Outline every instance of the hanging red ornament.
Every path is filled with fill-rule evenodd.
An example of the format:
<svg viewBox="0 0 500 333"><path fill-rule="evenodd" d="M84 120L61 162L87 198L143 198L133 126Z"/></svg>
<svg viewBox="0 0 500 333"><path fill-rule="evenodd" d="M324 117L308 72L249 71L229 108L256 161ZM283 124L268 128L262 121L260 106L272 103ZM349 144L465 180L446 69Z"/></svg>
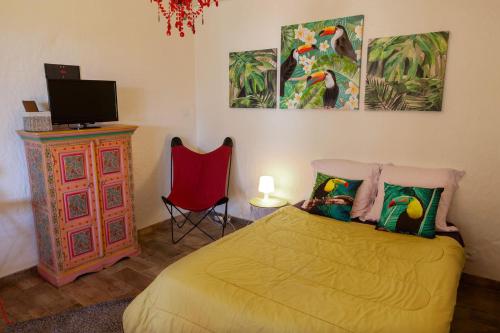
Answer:
<svg viewBox="0 0 500 333"><path fill-rule="evenodd" d="M198 16L202 15L202 24L204 23L203 10L211 5L212 1L213 1L217 7L219 4L219 0L164 0L169 2L166 7L163 0L150 0L151 3L154 2L158 5L158 20L160 17L160 12L167 22L166 35L170 36L172 32L172 20L175 20L174 26L178 30L181 37L185 37L184 24L195 34L196 32L195 22Z"/></svg>

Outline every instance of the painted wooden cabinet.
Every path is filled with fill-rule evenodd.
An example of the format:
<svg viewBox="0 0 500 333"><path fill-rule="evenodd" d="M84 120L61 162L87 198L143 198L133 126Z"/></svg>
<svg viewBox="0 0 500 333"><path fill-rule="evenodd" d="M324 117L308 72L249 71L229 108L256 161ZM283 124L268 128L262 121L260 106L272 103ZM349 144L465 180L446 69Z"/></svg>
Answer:
<svg viewBox="0 0 500 333"><path fill-rule="evenodd" d="M67 284L80 275L102 269L113 264L122 258L139 254L139 249L134 221L132 165L131 154L131 137L137 127L133 126L117 125L95 129L54 131L48 132L33 132L17 131L24 141L32 194L32 202L39 256L38 271L43 277L56 286Z"/></svg>

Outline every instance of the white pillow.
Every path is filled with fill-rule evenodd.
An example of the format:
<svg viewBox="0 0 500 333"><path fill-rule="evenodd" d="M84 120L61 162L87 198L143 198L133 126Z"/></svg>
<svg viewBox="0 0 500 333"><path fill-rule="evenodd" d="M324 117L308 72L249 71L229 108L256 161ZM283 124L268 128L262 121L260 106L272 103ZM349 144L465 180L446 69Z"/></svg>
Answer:
<svg viewBox="0 0 500 333"><path fill-rule="evenodd" d="M356 194L351 213L351 218L358 218L368 213L372 205L376 195L378 180L380 173L381 165L373 163L366 163L337 159L324 159L310 162L314 172L314 177L319 172L329 175L354 180L363 180Z"/></svg>
<svg viewBox="0 0 500 333"><path fill-rule="evenodd" d="M436 230L441 231L457 231L458 229L452 226L447 226L446 221L447 216L452 200L455 191L457 190L460 179L464 176L465 172L452 169L432 169L411 167L387 165L383 165L381 174L380 174L376 199L369 213L361 218L364 220L379 221L383 206L385 192L384 191L384 183L403 186L412 186L428 188L444 188L438 207L436 219Z"/></svg>

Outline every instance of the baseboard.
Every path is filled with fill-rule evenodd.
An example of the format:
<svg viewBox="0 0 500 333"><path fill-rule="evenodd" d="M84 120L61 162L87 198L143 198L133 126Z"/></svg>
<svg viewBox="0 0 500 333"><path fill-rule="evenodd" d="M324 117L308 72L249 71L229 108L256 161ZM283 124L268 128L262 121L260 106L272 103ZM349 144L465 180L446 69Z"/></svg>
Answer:
<svg viewBox="0 0 500 333"><path fill-rule="evenodd" d="M467 273L463 273L461 277L461 283L468 284L473 286L491 289L500 291L500 281L498 281L486 278L473 275Z"/></svg>
<svg viewBox="0 0 500 333"><path fill-rule="evenodd" d="M169 222L169 220L166 220L166 221L155 223L153 224L138 230L138 235L139 237L153 233L153 232L165 223Z"/></svg>
<svg viewBox="0 0 500 333"><path fill-rule="evenodd" d="M138 233L139 237L153 233L157 229L162 227L164 223L170 223L170 219L169 219L162 222L159 222L146 227L138 230ZM237 217L231 216L231 223L242 226L248 225L249 224L253 222L250 220L245 219Z"/></svg>
<svg viewBox="0 0 500 333"><path fill-rule="evenodd" d="M231 222L233 223L245 225L251 224L254 221L246 219L237 217L231 216Z"/></svg>

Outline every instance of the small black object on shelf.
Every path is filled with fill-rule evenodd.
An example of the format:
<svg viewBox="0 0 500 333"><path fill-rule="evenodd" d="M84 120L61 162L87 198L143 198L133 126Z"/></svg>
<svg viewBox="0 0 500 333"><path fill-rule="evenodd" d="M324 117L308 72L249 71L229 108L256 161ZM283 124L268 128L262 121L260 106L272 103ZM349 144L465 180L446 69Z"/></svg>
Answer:
<svg viewBox="0 0 500 333"><path fill-rule="evenodd" d="M80 80L80 67L73 65L53 64L49 64L45 63L44 65L46 78L49 79L63 79L76 80Z"/></svg>

